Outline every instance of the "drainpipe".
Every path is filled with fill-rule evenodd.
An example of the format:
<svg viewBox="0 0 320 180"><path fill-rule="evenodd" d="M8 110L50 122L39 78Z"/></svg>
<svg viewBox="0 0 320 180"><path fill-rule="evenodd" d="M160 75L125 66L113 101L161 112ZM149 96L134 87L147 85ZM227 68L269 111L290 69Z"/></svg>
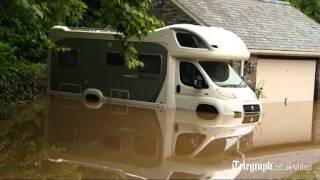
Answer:
<svg viewBox="0 0 320 180"><path fill-rule="evenodd" d="M244 77L244 60L241 61L240 72L240 76L243 77Z"/></svg>

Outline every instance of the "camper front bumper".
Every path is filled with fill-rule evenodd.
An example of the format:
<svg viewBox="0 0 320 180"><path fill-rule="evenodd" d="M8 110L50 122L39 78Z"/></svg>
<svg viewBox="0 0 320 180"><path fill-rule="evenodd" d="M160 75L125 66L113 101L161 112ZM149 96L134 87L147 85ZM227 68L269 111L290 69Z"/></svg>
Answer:
<svg viewBox="0 0 320 180"><path fill-rule="evenodd" d="M228 115L228 116L241 117L247 115L261 115L263 111L262 105L261 102L257 101L242 102L240 101L221 100L221 104L222 110L221 114Z"/></svg>

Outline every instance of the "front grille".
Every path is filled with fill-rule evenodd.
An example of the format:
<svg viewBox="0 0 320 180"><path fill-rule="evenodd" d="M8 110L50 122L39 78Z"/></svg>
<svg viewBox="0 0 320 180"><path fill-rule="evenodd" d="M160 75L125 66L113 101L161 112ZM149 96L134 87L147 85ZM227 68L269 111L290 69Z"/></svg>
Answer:
<svg viewBox="0 0 320 180"><path fill-rule="evenodd" d="M260 112L260 106L257 104L251 104L247 105L243 105L245 115L246 114L259 114Z"/></svg>

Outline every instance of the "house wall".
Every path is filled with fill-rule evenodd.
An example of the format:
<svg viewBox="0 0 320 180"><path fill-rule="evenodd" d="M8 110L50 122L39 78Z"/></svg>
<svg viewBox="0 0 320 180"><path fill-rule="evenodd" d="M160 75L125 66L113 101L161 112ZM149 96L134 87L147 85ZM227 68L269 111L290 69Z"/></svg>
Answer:
<svg viewBox="0 0 320 180"><path fill-rule="evenodd" d="M263 85L263 100L267 102L284 102L286 98L287 102L303 101L313 101L314 97L315 72L316 64L316 60L290 60L268 59L258 59L257 70L257 76L256 80L257 84L262 83Z"/></svg>

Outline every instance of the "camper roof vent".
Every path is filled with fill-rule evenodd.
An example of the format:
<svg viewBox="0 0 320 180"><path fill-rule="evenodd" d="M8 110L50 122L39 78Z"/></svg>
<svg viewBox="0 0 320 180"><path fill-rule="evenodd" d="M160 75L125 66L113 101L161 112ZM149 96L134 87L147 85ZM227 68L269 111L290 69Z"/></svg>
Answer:
<svg viewBox="0 0 320 180"><path fill-rule="evenodd" d="M98 28L82 27L70 27L71 30L76 31L92 32L103 32L112 33L116 33L113 29L109 27L103 28Z"/></svg>
<svg viewBox="0 0 320 180"><path fill-rule="evenodd" d="M54 25L52 29L61 30L66 31L70 31L70 29L66 26L62 26L56 25L55 27Z"/></svg>

